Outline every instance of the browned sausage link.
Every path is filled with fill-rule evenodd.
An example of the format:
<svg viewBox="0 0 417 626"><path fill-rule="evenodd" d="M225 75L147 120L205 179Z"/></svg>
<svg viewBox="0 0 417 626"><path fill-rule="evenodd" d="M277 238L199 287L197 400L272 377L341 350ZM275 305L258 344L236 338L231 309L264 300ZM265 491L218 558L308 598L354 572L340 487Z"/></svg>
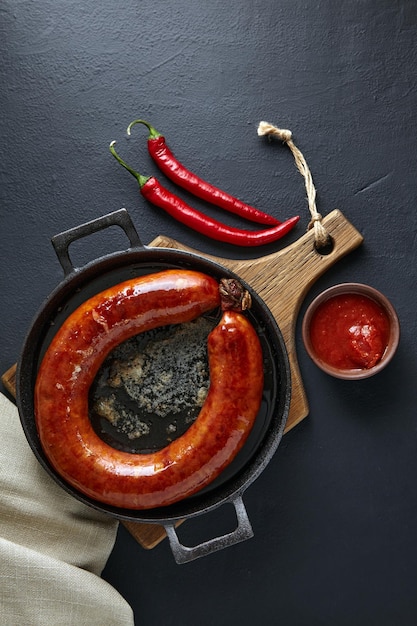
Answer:
<svg viewBox="0 0 417 626"><path fill-rule="evenodd" d="M166 279L167 272L155 275L163 278L146 277L129 290L129 295L115 295L112 289L92 299L71 315L63 325L47 351L41 366L36 385L35 402L37 426L46 455L58 472L72 485L92 499L123 508L142 509L168 505L192 494L211 482L234 457L246 440L259 409L263 386L262 351L258 337L252 325L241 313L226 311L208 339L210 386L208 395L197 419L185 434L161 450L151 454L132 454L116 450L102 441L93 430L88 417L88 390L103 360L112 347L129 336L155 326L190 319L187 302L198 292L200 309L212 308L218 304L218 284L207 276L185 271L175 272L169 278L174 281L183 280L182 290L161 288L160 281ZM135 306L142 310L133 322ZM122 326L130 329L124 333ZM217 288L213 292L212 281Z"/></svg>

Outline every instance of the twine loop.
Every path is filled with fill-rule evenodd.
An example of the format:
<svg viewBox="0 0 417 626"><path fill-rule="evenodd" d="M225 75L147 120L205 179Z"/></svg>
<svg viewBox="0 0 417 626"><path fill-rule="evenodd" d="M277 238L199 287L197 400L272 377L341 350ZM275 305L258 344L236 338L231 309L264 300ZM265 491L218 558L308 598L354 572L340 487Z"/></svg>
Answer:
<svg viewBox="0 0 417 626"><path fill-rule="evenodd" d="M311 217L308 227L308 229L314 228L314 232L316 247L319 248L328 246L330 238L322 223L322 216L318 211L316 205L316 190L314 186L311 173L303 155L294 143L292 139L292 134L290 130L279 128L265 121L260 121L257 132L259 136L274 136L280 139L287 144L293 155L298 169L305 180L305 184L307 195L308 205Z"/></svg>

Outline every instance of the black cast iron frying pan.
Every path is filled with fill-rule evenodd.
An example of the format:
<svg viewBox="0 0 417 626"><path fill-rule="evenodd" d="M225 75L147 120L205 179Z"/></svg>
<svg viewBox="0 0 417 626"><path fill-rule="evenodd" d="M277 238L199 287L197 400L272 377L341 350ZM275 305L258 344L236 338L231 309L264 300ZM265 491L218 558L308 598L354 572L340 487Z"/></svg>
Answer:
<svg viewBox="0 0 417 626"><path fill-rule="evenodd" d="M253 533L242 498L244 492L262 472L275 452L282 437L288 414L291 394L290 369L286 348L280 330L266 305L249 286L229 270L214 262L189 252L143 246L127 211L122 209L54 236L52 242L64 272L64 280L49 296L35 317L25 340L17 371L17 403L24 432L37 459L58 484L80 501L100 511L126 521L161 524L165 527L175 559L179 563L186 562L250 538ZM245 445L233 461L213 483L193 496L169 506L141 511L122 509L103 504L86 497L64 481L50 465L44 454L35 425L33 391L39 365L43 355L56 331L70 313L89 297L106 288L129 278L170 268L196 269L217 278L234 277L244 284L252 296L252 306L248 314L260 337L264 353L265 373L265 386L262 404L253 429ZM174 526L177 521L209 512L225 503L231 503L236 510L237 526L231 533L212 539L193 547L187 547L180 543ZM80 269L74 267L69 255L69 244L93 233L116 225L123 229L131 243L127 250L110 254L88 263Z"/></svg>

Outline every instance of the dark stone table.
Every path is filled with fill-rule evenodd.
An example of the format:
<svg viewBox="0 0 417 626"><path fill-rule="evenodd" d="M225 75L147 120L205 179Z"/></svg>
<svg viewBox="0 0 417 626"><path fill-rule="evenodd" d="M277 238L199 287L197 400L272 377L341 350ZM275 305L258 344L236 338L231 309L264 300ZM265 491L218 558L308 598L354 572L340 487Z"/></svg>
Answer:
<svg viewBox="0 0 417 626"><path fill-rule="evenodd" d="M417 6L412 0L303 3L299 0L227 3L216 1L141 2L21 1L3 0L0 12L1 89L0 94L2 153L0 172L1 276L0 365L3 372L17 360L27 329L39 306L63 277L51 244L52 235L122 207L128 209L144 243L163 233L207 253L233 258L251 258L273 252L303 234L309 219L304 185L288 149L277 142L272 146L257 136L257 125L262 119L291 130L311 169L317 192L317 208L324 216L338 207L363 235L364 243L319 279L305 298L296 331L297 354L310 406L310 416L285 436L274 458L243 498L255 533L254 539L185 565L176 565L167 540L146 552L122 526L104 575L132 605L138 624L167 626L281 624L288 626L411 626L417 623L417 549L416 284L417 180L415 169L417 139ZM145 175L158 173L146 150L145 130L137 126L127 141L126 126L136 117L146 118L165 134L176 155L199 174L280 219L299 213L301 222L286 240L260 249L242 249L208 240L144 201L135 182L114 160L107 149L113 139L123 157ZM376 377L355 383L330 378L309 361L301 340L300 321L307 304L324 288L345 281L365 282L379 289L395 304L403 335L394 361ZM184 523L181 533L185 542L193 543L229 529L231 521L223 510ZM73 253L77 266L126 244L119 232L106 232L74 245ZM212 215L240 226L243 222L196 202Z"/></svg>

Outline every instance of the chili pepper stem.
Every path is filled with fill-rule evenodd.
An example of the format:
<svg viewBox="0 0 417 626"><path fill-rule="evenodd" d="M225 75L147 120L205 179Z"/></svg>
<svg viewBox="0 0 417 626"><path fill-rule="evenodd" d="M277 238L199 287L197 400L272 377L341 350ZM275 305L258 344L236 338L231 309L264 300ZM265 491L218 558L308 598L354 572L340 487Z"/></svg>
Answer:
<svg viewBox="0 0 417 626"><path fill-rule="evenodd" d="M114 148L116 142L114 139L109 146L110 151L119 163L121 165L129 172L135 177L139 184L141 189L147 181L151 177L142 175L138 172L129 166L118 154Z"/></svg>
<svg viewBox="0 0 417 626"><path fill-rule="evenodd" d="M155 139L159 137L161 137L161 133L158 132L151 124L146 121L142 119L138 119L133 121L132 121L129 125L127 129L127 133L130 137L131 133L131 128L135 125L139 123L144 125L148 128L149 132L148 140L149 139Z"/></svg>

